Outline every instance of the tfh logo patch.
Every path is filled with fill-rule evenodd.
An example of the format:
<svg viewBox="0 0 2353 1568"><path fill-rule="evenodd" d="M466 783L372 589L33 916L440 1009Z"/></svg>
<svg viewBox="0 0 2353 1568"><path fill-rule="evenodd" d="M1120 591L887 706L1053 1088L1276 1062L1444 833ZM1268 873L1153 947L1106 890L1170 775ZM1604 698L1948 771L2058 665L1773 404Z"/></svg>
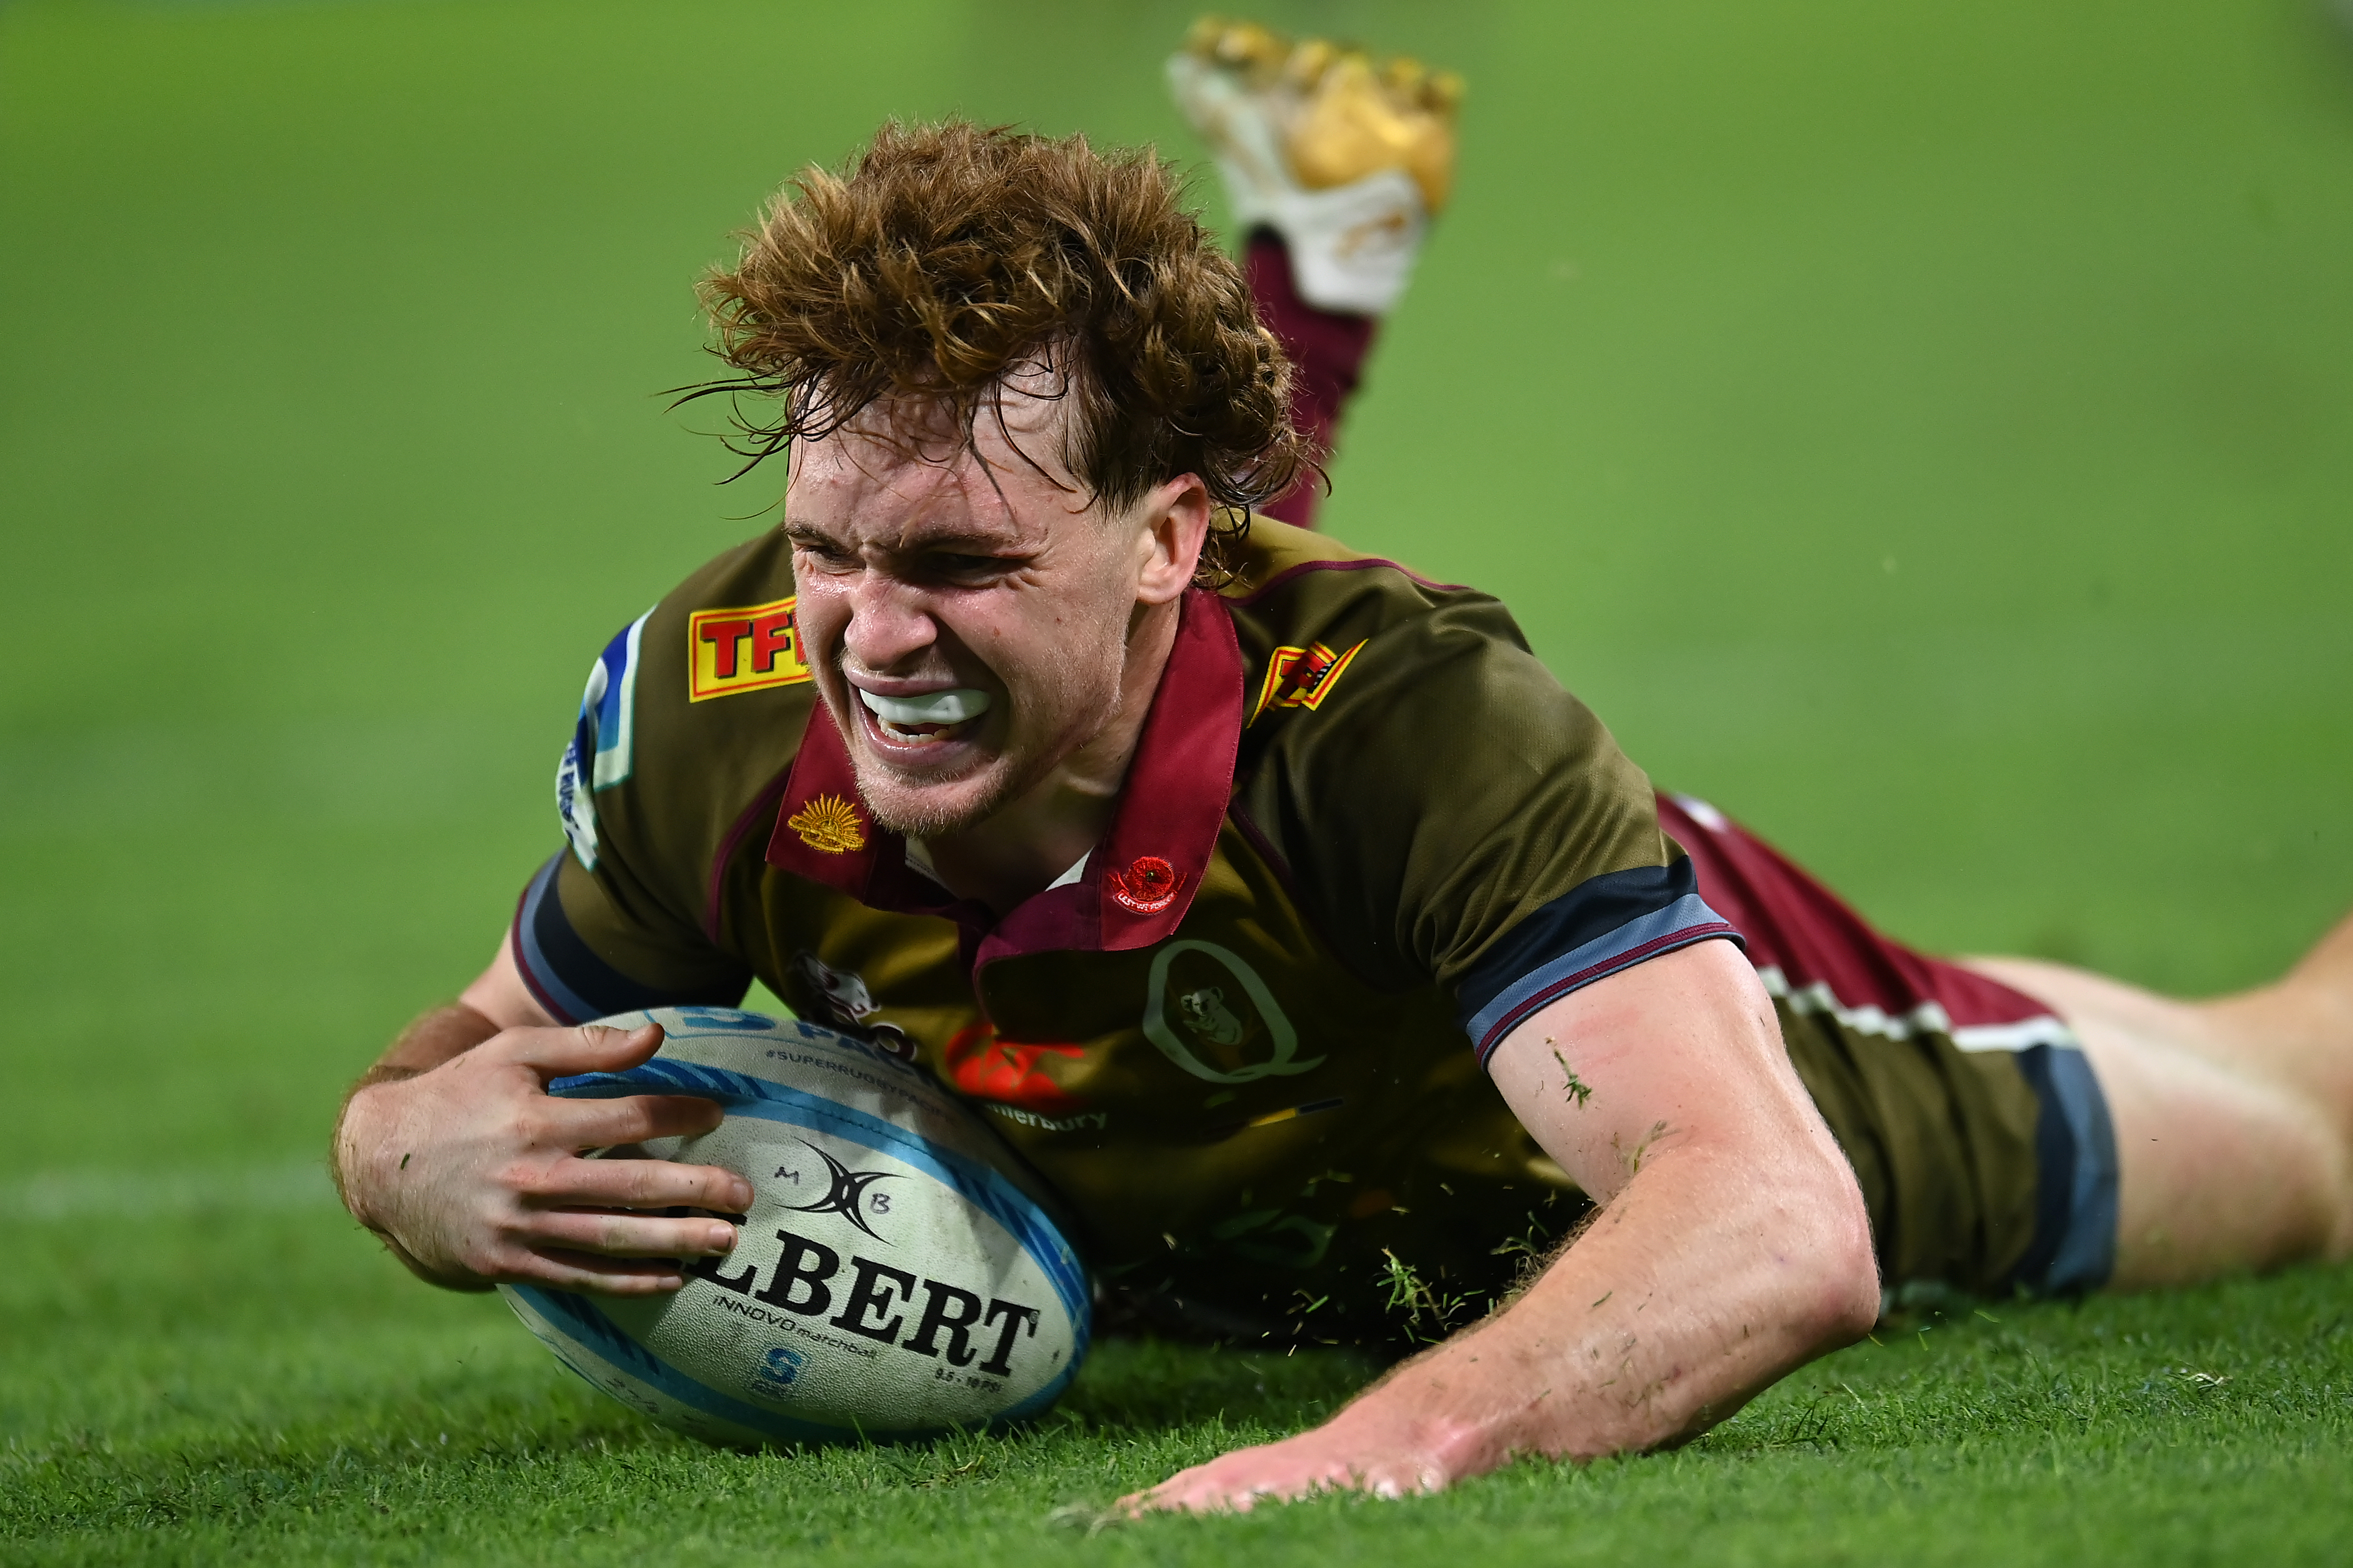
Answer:
<svg viewBox="0 0 2353 1568"><path fill-rule="evenodd" d="M690 701L695 701L767 688L808 682L813 676L801 657L796 615L797 598L789 597L756 606L698 610L689 619Z"/></svg>

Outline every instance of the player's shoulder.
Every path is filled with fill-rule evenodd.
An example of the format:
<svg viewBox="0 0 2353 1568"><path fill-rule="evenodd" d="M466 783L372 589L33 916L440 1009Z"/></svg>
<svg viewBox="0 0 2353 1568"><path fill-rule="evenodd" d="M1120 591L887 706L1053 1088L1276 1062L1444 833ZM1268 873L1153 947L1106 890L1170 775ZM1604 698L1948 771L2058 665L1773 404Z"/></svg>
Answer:
<svg viewBox="0 0 2353 1568"><path fill-rule="evenodd" d="M1221 591L1235 626L1246 669L1247 726L1254 731L1289 731L1280 721L1292 710L1382 717L1422 712L1426 722L1473 719L1472 710L1499 700L1524 702L1556 686L1532 656L1518 626L1498 599L1475 588L1433 581L1394 561L1354 551L1321 534L1262 521L1255 522L1234 580Z"/></svg>
<svg viewBox="0 0 2353 1568"><path fill-rule="evenodd" d="M1229 596L1246 668L1233 807L1335 948L1366 976L1416 973L1451 981L1472 957L1531 910L1602 873L1658 863L1662 851L1650 784L1599 721L1533 654L1511 616L1491 595L1439 583L1295 530L1266 530L1248 569L1252 577Z"/></svg>
<svg viewBox="0 0 2353 1568"><path fill-rule="evenodd" d="M810 672L801 654L789 547L774 530L708 561L611 638L590 668L573 737L558 772L557 801L576 851L593 868L601 839L635 823L638 837L701 838L724 825L786 770L796 753L814 700ZM694 853L689 844L663 844L664 850Z"/></svg>
<svg viewBox="0 0 2353 1568"><path fill-rule="evenodd" d="M1296 642L1346 631L1377 631L1413 626L1437 614L1524 648L1518 628L1496 599L1475 588L1434 581L1395 561L1350 549L1325 535L1262 518L1254 519L1231 579L1219 590L1249 653L1251 641Z"/></svg>

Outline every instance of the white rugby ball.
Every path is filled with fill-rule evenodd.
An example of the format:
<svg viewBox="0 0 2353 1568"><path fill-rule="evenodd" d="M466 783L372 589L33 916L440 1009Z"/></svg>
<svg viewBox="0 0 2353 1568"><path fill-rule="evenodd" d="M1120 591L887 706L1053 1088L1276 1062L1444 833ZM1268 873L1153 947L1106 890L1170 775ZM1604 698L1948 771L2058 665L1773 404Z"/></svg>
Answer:
<svg viewBox="0 0 2353 1568"><path fill-rule="evenodd" d="M680 1092L712 1099L725 1108L723 1124L704 1136L653 1140L640 1147L654 1157L725 1167L749 1179L756 1194L732 1256L696 1261L679 1292L659 1298L595 1297L529 1286L500 1287L510 1306L563 1363L596 1387L659 1422L713 1443L884 1441L1008 1425L1043 1414L1067 1387L1089 1345L1092 1293L1084 1268L1040 1201L1043 1192L980 1121L916 1069L884 1052L827 1028L729 1009L687 1006L632 1013L599 1020L616 1029L659 1023L668 1037L656 1058L627 1072L556 1079L549 1092L578 1099Z"/></svg>

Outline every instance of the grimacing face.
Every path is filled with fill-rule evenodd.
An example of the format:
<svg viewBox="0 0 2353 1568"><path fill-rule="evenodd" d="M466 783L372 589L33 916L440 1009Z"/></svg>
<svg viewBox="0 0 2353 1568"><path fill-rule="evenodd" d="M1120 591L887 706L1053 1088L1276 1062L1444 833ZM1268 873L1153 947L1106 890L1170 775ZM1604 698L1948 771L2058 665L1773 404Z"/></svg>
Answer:
<svg viewBox="0 0 2353 1568"><path fill-rule="evenodd" d="M792 545L803 655L844 739L865 804L881 826L913 837L938 837L971 826L1035 788L1142 700L1128 666L1156 608L1170 616L1193 570L1201 531L1165 526L1172 509L1208 511L1199 481L1188 475L1159 486L1133 506L1109 511L1067 472L1058 457L1064 403L1025 394L1016 382L1003 392L1003 419L985 406L972 449L959 449L953 432L911 438L907 413L871 410L832 437L793 446L784 522Z"/></svg>

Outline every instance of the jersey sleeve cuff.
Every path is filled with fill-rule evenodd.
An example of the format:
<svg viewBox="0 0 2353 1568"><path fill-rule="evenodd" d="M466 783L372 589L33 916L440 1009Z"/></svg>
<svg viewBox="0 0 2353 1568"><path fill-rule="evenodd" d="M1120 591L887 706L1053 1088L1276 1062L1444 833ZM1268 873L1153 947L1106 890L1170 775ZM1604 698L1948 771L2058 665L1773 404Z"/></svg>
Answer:
<svg viewBox="0 0 2353 1568"><path fill-rule="evenodd" d="M744 975L728 994L716 994L727 987L656 987L632 978L609 965L574 928L557 894L558 879L569 851L560 851L538 870L522 894L511 934L511 945L518 971L535 1001L557 1022L573 1026L634 1010L686 1004L733 1005L739 1002L751 977Z"/></svg>
<svg viewBox="0 0 2353 1568"><path fill-rule="evenodd" d="M1483 1068L1512 1029L1553 1001L1646 960L1699 942L1721 938L1741 942L1740 933L1699 896L1692 863L1681 858L1665 867L1632 868L1591 879L1527 917L1466 973L1459 989L1459 1004L1464 1027Z"/></svg>

